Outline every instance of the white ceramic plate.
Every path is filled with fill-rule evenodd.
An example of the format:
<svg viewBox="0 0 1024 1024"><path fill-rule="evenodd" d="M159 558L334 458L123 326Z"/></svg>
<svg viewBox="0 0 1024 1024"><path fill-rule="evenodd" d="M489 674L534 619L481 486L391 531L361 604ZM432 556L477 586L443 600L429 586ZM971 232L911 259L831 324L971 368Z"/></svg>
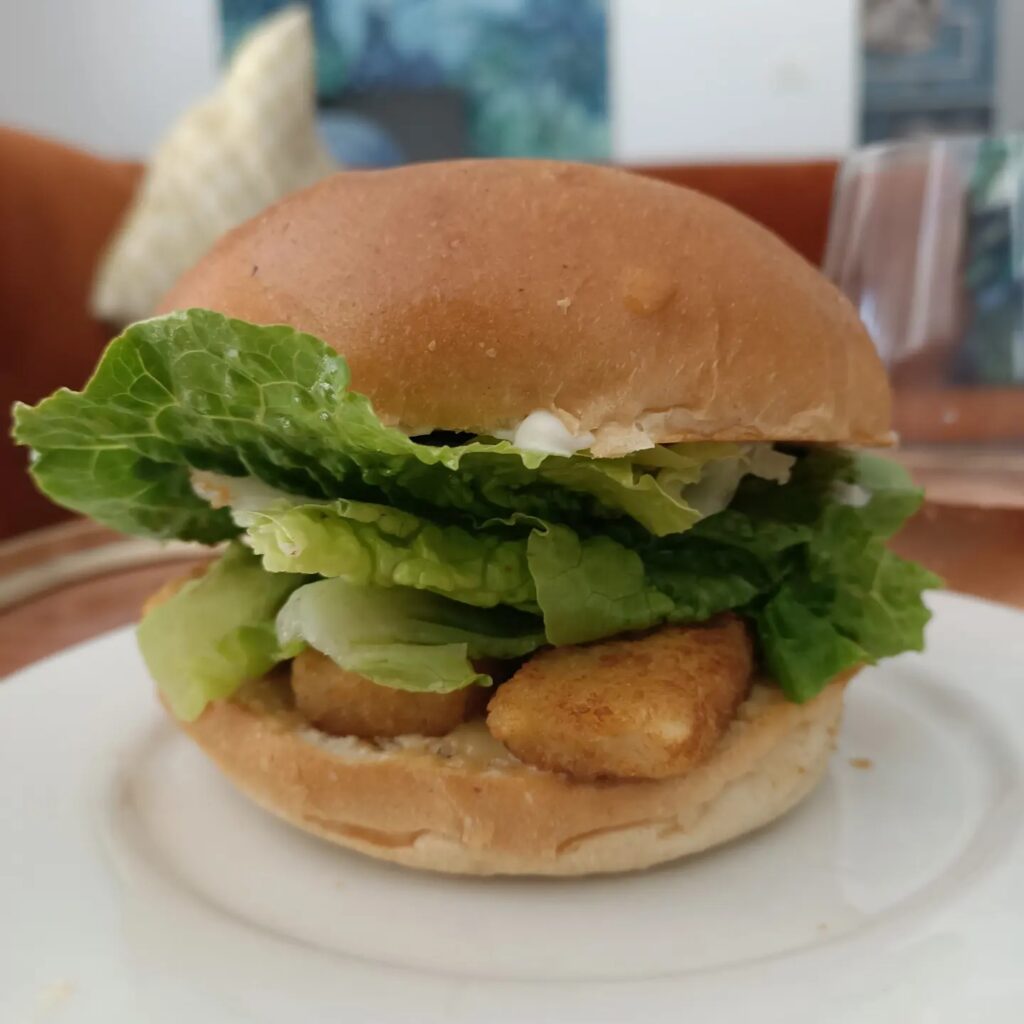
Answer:
<svg viewBox="0 0 1024 1024"><path fill-rule="evenodd" d="M862 675L851 689L841 743L828 779L805 805L767 830L707 855L642 874L577 881L463 880L414 873L362 859L295 832L238 797L158 709L128 630L115 632L39 663L0 685L0 1022L232 1024L340 1021L492 1022L693 1021L819 1024L1018 1022L1024 1019L1024 787L1024 614L969 598L939 594L926 656L904 656Z"/></svg>

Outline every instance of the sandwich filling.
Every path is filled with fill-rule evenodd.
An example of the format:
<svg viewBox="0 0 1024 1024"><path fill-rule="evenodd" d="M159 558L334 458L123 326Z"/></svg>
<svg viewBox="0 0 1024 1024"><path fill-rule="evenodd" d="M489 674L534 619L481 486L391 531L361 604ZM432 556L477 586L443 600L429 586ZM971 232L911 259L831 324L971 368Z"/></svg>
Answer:
<svg viewBox="0 0 1024 1024"><path fill-rule="evenodd" d="M143 655L173 713L186 721L284 661L308 682L326 666L372 687L426 696L461 694L450 706L476 707L478 693L521 671L524 660L563 664L580 645L633 644L681 628L679 644L708 643L724 629L736 651L745 648L790 701L807 701L849 668L921 646L928 615L921 592L939 583L929 572L890 553L884 543L919 506L921 496L896 464L828 445L704 442L659 445L615 459L591 457L584 432L567 428L552 410L541 410L490 435L446 432L410 437L380 421L368 399L351 389L345 359L315 337L284 326L260 327L199 309L136 323L111 343L83 392L60 391L34 407L16 407L15 438L33 449L32 473L41 489L57 502L122 532L226 545L214 566L149 611L138 630ZM354 688L340 697L341 705L360 699Z"/></svg>

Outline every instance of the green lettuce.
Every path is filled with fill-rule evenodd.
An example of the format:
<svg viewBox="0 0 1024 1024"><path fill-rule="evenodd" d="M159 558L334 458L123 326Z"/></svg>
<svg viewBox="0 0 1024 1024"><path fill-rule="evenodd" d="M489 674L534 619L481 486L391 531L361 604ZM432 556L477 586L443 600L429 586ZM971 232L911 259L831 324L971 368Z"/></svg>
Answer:
<svg viewBox="0 0 1024 1024"><path fill-rule="evenodd" d="M808 700L842 669L920 646L928 614L920 595L939 580L888 551L884 543L919 506L920 494L896 465L826 447L782 452L763 446L716 443L663 445L618 460L528 452L504 440L437 434L414 440L380 422L366 397L350 390L345 360L319 340L285 326L259 327L199 309L137 323L113 341L82 393L61 390L35 407L15 407L15 438L33 449L32 473L41 489L61 504L126 532L215 543L242 534L251 551L235 544L211 572L146 617L139 632L144 655L176 713L187 718L305 642L382 684L439 692L486 681L472 661L482 657L516 658L544 644L584 643L665 623L698 622L732 609L751 622L765 666L792 700ZM231 510L213 507L195 493L191 482L200 470L248 495Z"/></svg>
<svg viewBox="0 0 1024 1024"><path fill-rule="evenodd" d="M785 553L776 585L750 607L765 664L791 700L809 700L838 672L904 651L922 649L929 613L921 598L923 590L940 586L942 580L919 565L902 559L887 549L884 542L920 507L921 495L900 466L874 457L821 449L804 456L787 485L767 494L760 480L745 481L737 503L754 527L782 514L806 524L807 539ZM710 517L701 532L714 531L716 517Z"/></svg>
<svg viewBox="0 0 1024 1024"><path fill-rule="evenodd" d="M754 622L764 660L791 700L807 700L841 670L922 645L928 614L920 592L939 583L932 574L893 555L884 540L919 505L920 497L901 468L874 458L819 449L803 455L785 486L750 477L741 484L732 508L706 518L684 534L658 538L636 527L618 529L618 536L580 534L564 524L530 520L528 536L510 536L496 528L471 533L459 527L442 526L398 510L343 502L293 506L238 516L267 569L338 577L351 584L429 590L475 606L507 605L542 613L545 640L553 645L578 644L662 624L702 621L723 610L737 610Z"/></svg>
<svg viewBox="0 0 1024 1024"><path fill-rule="evenodd" d="M279 615L277 625L279 641L283 646L304 642L332 658L338 665L380 684L408 691L447 692L475 684L490 685L491 677L473 667L473 659L491 658L510 659L527 654L545 642L539 619L507 608L479 609L429 593L406 588L388 590L373 586L358 586L338 577L301 587L292 594Z"/></svg>
<svg viewBox="0 0 1024 1024"><path fill-rule="evenodd" d="M529 540L529 565L537 587L537 597L543 614L547 638L555 645L583 643L631 630L644 629L669 618L673 607L672 599L649 582L640 555L608 537L581 538L566 526L552 525L546 529L533 531Z"/></svg>
<svg viewBox="0 0 1024 1024"><path fill-rule="evenodd" d="M580 643L664 623L702 621L721 611L735 610L752 620L765 664L791 700L810 700L838 672L904 651L921 649L929 613L921 598L923 590L942 585L934 574L889 552L884 542L919 505L922 497L901 468L873 457L819 449L802 455L789 482L781 486L751 477L744 479L732 508L703 520L686 534L664 538L580 538L561 525L533 532L529 542L529 560L550 643Z"/></svg>
<svg viewBox="0 0 1024 1024"><path fill-rule="evenodd" d="M286 601L309 577L290 574L271 574L263 570L258 559L240 544L232 544L202 577L189 581L167 601L149 610L138 627L137 636L143 659L174 714L183 721L195 719L210 701L230 696L245 680L259 677L280 661L296 653L297 647L279 642L274 619Z"/></svg>
<svg viewBox="0 0 1024 1024"><path fill-rule="evenodd" d="M536 612L536 592L527 561L526 537L508 537L504 531L469 531L458 525L441 525L395 508L340 499L317 504L278 505L259 512L236 513L236 519L246 527L249 541L269 572L297 572L337 578L362 586L405 587L432 591L471 605L490 607L501 604Z"/></svg>
<svg viewBox="0 0 1024 1024"><path fill-rule="evenodd" d="M443 511L472 525L511 512L578 524L627 514L658 535L686 529L700 517L678 488L661 486L658 471L643 460L607 460L527 452L506 441L484 439L457 445L419 443L380 422L366 397L350 390L346 361L317 338L285 326L257 326L197 308L133 324L109 345L93 377L81 393L62 389L35 407L15 406L15 438L36 451L32 472L39 487L55 501L123 532L215 542L237 531L226 512L210 508L193 494L188 480L192 469L256 478L283 491L313 499L342 497L426 512ZM674 471L698 478L703 461L730 455L736 446L712 444L675 457Z"/></svg>

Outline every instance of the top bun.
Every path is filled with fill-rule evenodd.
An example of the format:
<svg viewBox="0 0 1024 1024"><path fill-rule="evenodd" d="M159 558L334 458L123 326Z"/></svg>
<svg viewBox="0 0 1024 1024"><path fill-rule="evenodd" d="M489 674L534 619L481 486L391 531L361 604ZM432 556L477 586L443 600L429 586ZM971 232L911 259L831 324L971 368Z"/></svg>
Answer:
<svg viewBox="0 0 1024 1024"><path fill-rule="evenodd" d="M772 234L729 207L693 191L609 168L544 161L494 160L421 164L385 171L339 173L282 201L225 236L165 297L159 311L203 307L259 324L286 323L323 338L349 361L353 387L369 396L382 420L412 433L449 429L491 434L514 427L537 409L555 413L573 433L592 432L597 455L617 455L666 442L715 439L885 444L890 442L890 393L882 365L853 308L825 278Z"/></svg>

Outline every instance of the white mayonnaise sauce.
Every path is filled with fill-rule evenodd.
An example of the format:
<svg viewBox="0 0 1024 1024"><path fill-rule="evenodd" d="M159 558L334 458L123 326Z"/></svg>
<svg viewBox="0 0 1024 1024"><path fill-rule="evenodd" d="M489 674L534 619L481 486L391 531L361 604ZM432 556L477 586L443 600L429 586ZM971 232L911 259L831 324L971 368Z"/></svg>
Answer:
<svg viewBox="0 0 1024 1024"><path fill-rule="evenodd" d="M531 413L513 430L499 432L499 436L503 439L512 441L514 445L522 450L541 453L568 456L590 447L594 441L594 436L591 432L572 433L557 416L546 410L536 410Z"/></svg>

